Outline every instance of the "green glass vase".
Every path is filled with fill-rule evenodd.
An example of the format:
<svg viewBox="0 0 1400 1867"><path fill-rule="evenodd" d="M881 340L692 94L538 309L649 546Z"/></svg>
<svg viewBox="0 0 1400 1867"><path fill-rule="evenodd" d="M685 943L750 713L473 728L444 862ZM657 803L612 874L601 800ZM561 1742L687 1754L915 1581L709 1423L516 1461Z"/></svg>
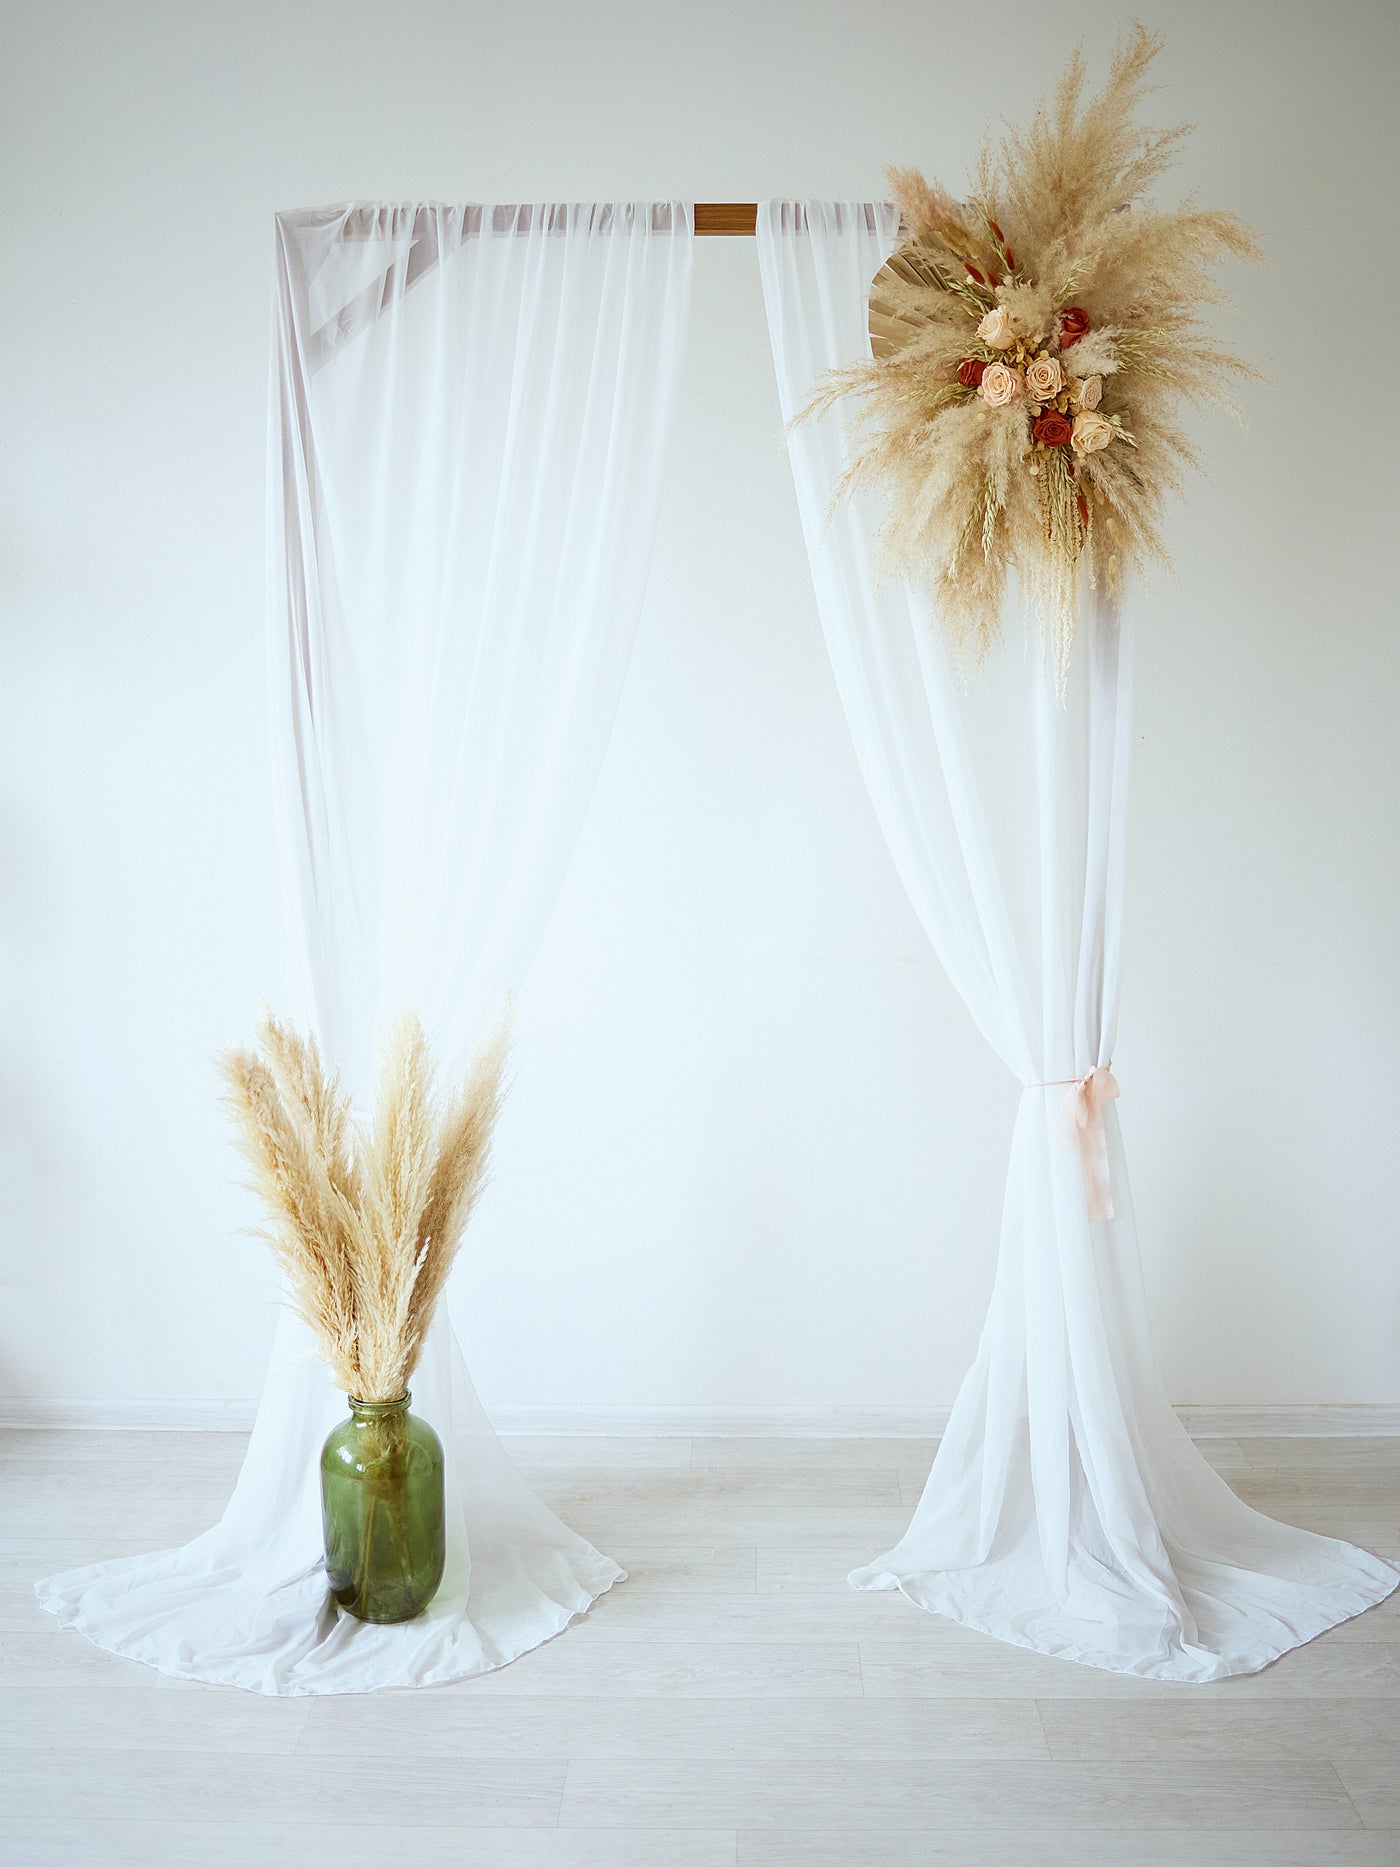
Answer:
<svg viewBox="0 0 1400 1867"><path fill-rule="evenodd" d="M409 1412L409 1394L394 1402L365 1402L348 1396L351 1413L326 1439L320 1459L326 1568L331 1594L340 1606L359 1619L376 1624L411 1620L428 1606L442 1579L445 1555L443 1452L435 1430Z"/></svg>

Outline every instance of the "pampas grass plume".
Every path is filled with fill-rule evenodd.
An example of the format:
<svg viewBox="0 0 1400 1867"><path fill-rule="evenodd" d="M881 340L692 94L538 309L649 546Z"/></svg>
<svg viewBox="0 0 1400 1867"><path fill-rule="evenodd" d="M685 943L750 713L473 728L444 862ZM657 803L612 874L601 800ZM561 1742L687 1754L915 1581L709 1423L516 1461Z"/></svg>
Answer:
<svg viewBox="0 0 1400 1867"><path fill-rule="evenodd" d="M371 1401L395 1401L405 1393L468 1221L486 1181L492 1135L501 1104L510 1039L506 1013L479 1048L461 1084L444 1099L435 1094L435 1070L419 1020L405 1013L391 1027L384 1047L372 1122L358 1123L337 1075L322 1062L316 1042L265 1011L257 1023L255 1048L234 1048L220 1059L225 1099L267 1223L255 1234L268 1242L287 1282L287 1300L311 1330L337 1383L348 1396Z"/></svg>

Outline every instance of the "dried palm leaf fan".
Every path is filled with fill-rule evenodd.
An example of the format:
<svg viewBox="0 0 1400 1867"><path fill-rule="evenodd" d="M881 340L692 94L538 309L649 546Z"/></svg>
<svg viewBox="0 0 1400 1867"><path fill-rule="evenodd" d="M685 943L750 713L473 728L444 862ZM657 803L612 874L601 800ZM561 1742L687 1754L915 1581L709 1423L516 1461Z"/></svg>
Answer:
<svg viewBox="0 0 1400 1867"><path fill-rule="evenodd" d="M985 148L966 204L911 169L891 169L888 178L908 236L872 282L869 311L871 359L831 373L803 416L848 402L860 415L838 496L869 489L883 501L881 544L889 567L927 589L960 654L976 663L999 638L1006 587L1013 572L1039 605L1049 654L1064 681L1085 581L1120 591L1126 568L1168 561L1159 528L1164 500L1198 458L1181 423L1183 402L1231 404L1224 385L1254 370L1212 342L1199 309L1222 298L1210 270L1222 257L1257 258L1253 236L1228 212L1148 205L1144 194L1171 164L1186 128L1155 132L1134 121L1160 41L1138 26L1116 54L1105 90L1086 100L1083 55L1072 57L1051 103L1041 106L1029 127Z"/></svg>
<svg viewBox="0 0 1400 1867"><path fill-rule="evenodd" d="M916 315L899 308L902 299L907 308L909 289L938 290L937 276L931 257L916 239L903 241L876 275L870 290L868 327L872 357L879 360L893 355L918 339L922 327Z"/></svg>

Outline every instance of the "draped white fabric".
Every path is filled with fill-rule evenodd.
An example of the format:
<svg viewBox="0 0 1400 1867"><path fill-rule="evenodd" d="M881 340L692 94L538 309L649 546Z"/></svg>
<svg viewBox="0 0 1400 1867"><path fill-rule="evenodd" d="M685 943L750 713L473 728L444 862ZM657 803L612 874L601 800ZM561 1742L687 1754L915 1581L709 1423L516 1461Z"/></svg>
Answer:
<svg viewBox="0 0 1400 1867"><path fill-rule="evenodd" d="M1121 1672L1190 1682L1249 1672L1387 1596L1398 1582L1390 1565L1343 1543L1278 1524L1245 1506L1202 1459L1176 1419L1155 1371L1116 1105L1104 1111L1114 1217L1089 1223L1083 1160L1057 1138L1067 1083L1111 1062L1118 1000L1131 687L1129 623L1099 601L1077 645L1068 703L1060 706L1036 645L1013 640L969 685L957 677L935 626L902 585L878 585L868 514L830 500L846 458L844 423L835 414L791 430L790 455L823 629L860 766L895 862L936 952L986 1038L1024 1086L1015 1127L995 1287L986 1326L913 1520L899 1546L850 1577L861 1588L899 1588L916 1604L1025 1647ZM894 210L876 204L771 202L760 206L759 254L782 406L791 419L826 370L866 355L868 285L897 238Z"/></svg>
<svg viewBox="0 0 1400 1867"><path fill-rule="evenodd" d="M271 694L298 1007L360 1101L368 1100L378 1025L402 1006L418 1010L447 1072L460 1070L502 990L519 984L563 883L620 697L646 578L690 287L692 216L681 203L543 207L351 206L278 218L270 492ZM285 1694L364 1691L457 1679L502 1665L559 1631L623 1573L553 1516L522 1482L482 1413L448 1319L439 1315L414 1382L415 1409L440 1432L448 1458L448 1566L440 1592L423 1618L394 1628L361 1625L328 1603L322 1567L316 1455L344 1408L299 1322L284 1315L249 1452L224 1520L185 1549L77 1570L40 1585L43 1604L101 1645L179 1675Z"/></svg>

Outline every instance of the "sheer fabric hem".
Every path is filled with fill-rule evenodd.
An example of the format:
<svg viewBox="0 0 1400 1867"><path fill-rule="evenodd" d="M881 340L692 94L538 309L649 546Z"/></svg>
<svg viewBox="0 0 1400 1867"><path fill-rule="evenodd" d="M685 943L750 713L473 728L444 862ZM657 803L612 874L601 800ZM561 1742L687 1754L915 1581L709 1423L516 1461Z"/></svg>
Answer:
<svg viewBox="0 0 1400 1867"><path fill-rule="evenodd" d="M897 1571L878 1563L853 1570L847 1579L851 1588L870 1591L898 1591L916 1607L1022 1649L1104 1671L1180 1684L1201 1684L1260 1672L1288 1653L1375 1606L1400 1588L1400 1574L1389 1564L1362 1551L1350 1551L1375 1566L1369 1574L1359 1568L1353 1584L1334 1583L1325 1597L1316 1594L1274 1638L1260 1638L1253 1652L1230 1655L1211 1652L1199 1645L1175 1644L1163 1657L1126 1655L1092 1647L1068 1625L1056 1632L1054 1610L1046 1609L1047 1624L1032 1635L1022 1624L986 1611L980 1596L992 1590L958 1586L955 1572Z"/></svg>
<svg viewBox="0 0 1400 1867"><path fill-rule="evenodd" d="M261 1597L255 1605L269 1622L283 1615L315 1626L319 1635L288 1669L284 1650L257 1652L244 1643L202 1647L199 1659L162 1650L150 1627L151 1604L127 1632L118 1631L121 1589L90 1596L105 1578L110 1584L127 1562L147 1568L146 1589L160 1586L148 1573L154 1557L124 1559L71 1570L34 1584L39 1606L99 1649L146 1665L177 1680L234 1687L269 1696L350 1695L453 1683L496 1671L557 1637L618 1582L627 1580L626 1570L590 1548L566 1557L558 1584L548 1589L539 1584L513 1611L495 1613L488 1607L476 1618L455 1610L455 1625L439 1623L427 1652L421 1634L432 1620L383 1628L353 1621L329 1603L320 1569ZM250 1587L235 1571L217 1594ZM190 1578L207 1606L209 1582ZM369 1677L377 1662L383 1677Z"/></svg>

